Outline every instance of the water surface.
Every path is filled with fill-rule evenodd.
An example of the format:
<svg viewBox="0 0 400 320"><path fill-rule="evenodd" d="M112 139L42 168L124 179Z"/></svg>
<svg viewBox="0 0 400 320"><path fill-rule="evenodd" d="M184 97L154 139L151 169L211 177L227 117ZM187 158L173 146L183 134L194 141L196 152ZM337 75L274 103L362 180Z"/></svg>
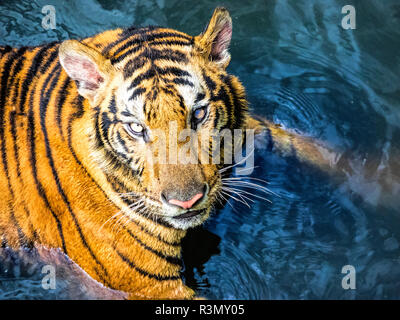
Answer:
<svg viewBox="0 0 400 320"><path fill-rule="evenodd" d="M341 26L341 9L347 1L306 0L299 1L279 0L226 1L219 3L212 1L193 2L188 0L118 1L48 1L31 0L0 2L0 43L14 46L35 45L50 41L85 37L107 29L132 25L160 25L178 29L193 35L202 31L216 5L224 5L230 10L233 20L232 60L229 70L244 82L253 112L302 134L324 142L349 162L340 170L345 176L335 179L296 161L271 154L261 146L256 153L256 168L252 176L270 181L268 188L279 196L268 196L272 203L257 199L248 207L233 200L215 213L203 228L190 232L184 247L185 263L184 280L202 295L211 299L395 299L400 298L400 84L400 6L396 0L352 1L356 9L356 30L344 30ZM40 268L32 269L30 259L0 260L0 298L105 298L104 292L95 292L76 286L76 273L65 271L60 277L56 291L40 289ZM41 8L49 3L56 7L57 29L45 31L41 26ZM343 290L341 268L350 263L357 271L356 290Z"/></svg>

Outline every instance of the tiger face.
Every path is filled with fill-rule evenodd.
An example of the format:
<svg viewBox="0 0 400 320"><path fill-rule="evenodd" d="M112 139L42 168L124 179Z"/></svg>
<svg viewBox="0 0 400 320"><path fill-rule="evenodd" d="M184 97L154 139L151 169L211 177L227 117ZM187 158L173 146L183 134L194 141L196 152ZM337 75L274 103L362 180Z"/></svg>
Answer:
<svg viewBox="0 0 400 320"><path fill-rule="evenodd" d="M127 29L120 32L117 38L105 41L109 35L106 31L97 41L85 43L67 39L60 47L59 54L61 64L70 77L76 81L79 93L88 100L92 114L92 122L87 124L87 130L92 142L91 154L94 162L102 168L115 197L123 200L125 213L130 216L140 215L178 229L185 229L199 225L207 219L218 198L221 185L221 169L228 164L208 162L211 151L210 144L203 142L208 133L242 128L247 109L243 88L238 80L225 72L230 60L229 47L232 31L231 17L225 9L217 8L204 32L195 37L170 29L152 27L137 29ZM186 149L188 141L200 147ZM188 131L191 135L182 138L182 133ZM186 161L180 161L179 154L183 154ZM162 155L166 155L165 161L159 161Z"/></svg>

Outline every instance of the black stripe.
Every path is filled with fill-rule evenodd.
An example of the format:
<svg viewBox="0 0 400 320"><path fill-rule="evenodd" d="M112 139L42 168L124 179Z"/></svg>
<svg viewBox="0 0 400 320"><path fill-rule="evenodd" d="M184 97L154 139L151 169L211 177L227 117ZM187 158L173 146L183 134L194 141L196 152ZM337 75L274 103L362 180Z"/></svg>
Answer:
<svg viewBox="0 0 400 320"><path fill-rule="evenodd" d="M190 77L190 75L187 71L174 67L160 68L154 65L152 65L147 71L141 74L134 78L129 87L128 90L132 89L138 86L142 82L150 79L156 76L162 76L170 74L178 77L179 78L170 79L162 78L166 82L172 82L176 84L185 85L189 86L194 87L194 84L190 81L186 79L180 78L185 76Z"/></svg>
<svg viewBox="0 0 400 320"><path fill-rule="evenodd" d="M123 69L123 73L124 79L126 79L132 76L135 71L141 68L146 64L147 60L141 55L139 55L139 56L133 59L128 61L125 65Z"/></svg>
<svg viewBox="0 0 400 320"><path fill-rule="evenodd" d="M18 147L17 140L16 121L15 117L16 115L16 111L12 110L9 114L10 130L12 138L12 142L14 149L14 156L16 164L16 166L17 176L20 181L21 185L23 185L22 179L21 176L20 163ZM24 203L24 210L29 221L30 229L32 230L32 234L35 241L38 237L35 229L30 219L30 214Z"/></svg>
<svg viewBox="0 0 400 320"><path fill-rule="evenodd" d="M130 191L125 185L119 178L118 176L114 176L106 175L107 181L109 182L112 189L115 193L127 193ZM121 164L119 163L114 164L115 168L111 171L116 172L120 167L121 169ZM121 199L125 204L129 205L131 204L127 199L123 198ZM129 175L129 172L126 174ZM122 175L125 176L126 176L126 175Z"/></svg>
<svg viewBox="0 0 400 320"><path fill-rule="evenodd" d="M30 149L30 156L29 160L31 165L33 178L38 192L40 196L43 200L48 210L50 211L56 222L57 228L62 244L62 249L66 255L68 254L63 233L62 226L61 222L51 207L42 184L41 183L38 178L36 162L36 152L35 131L35 127L33 107L33 97L35 90L32 90L30 95L29 104L27 135L28 145Z"/></svg>
<svg viewBox="0 0 400 320"><path fill-rule="evenodd" d="M180 107L182 111L183 109L183 111L186 110L185 101L184 103L184 99L178 92L177 96L178 94L179 104Z"/></svg>
<svg viewBox="0 0 400 320"><path fill-rule="evenodd" d="M193 37L187 36L188 35L177 34L169 32L159 32L161 33L142 34L138 37L133 38L132 40L128 41L114 52L114 55L117 55L128 48L134 46L141 45L145 42L147 44L155 44L153 43L158 42L169 41L167 40L162 40L159 39L174 37L184 39L188 41L183 41L181 40L177 42L182 43L186 44L184 45L189 45L193 44ZM160 41L154 41L156 40L160 40ZM170 40L173 41L177 41L175 40Z"/></svg>
<svg viewBox="0 0 400 320"><path fill-rule="evenodd" d="M94 127L95 125L95 139L96 147L97 149L106 150L105 147L105 143L100 132L99 121L99 116L100 112L98 108L96 108L95 113L93 117L95 120Z"/></svg>
<svg viewBox="0 0 400 320"><path fill-rule="evenodd" d="M156 71L154 68L150 67L146 72L141 74L138 76L133 80L128 88L128 90L130 90L138 86L142 82L146 80L148 80L156 76Z"/></svg>
<svg viewBox="0 0 400 320"><path fill-rule="evenodd" d="M115 115L117 112L116 104L116 100L114 92L113 93L110 104L109 105L109 111L113 114Z"/></svg>
<svg viewBox="0 0 400 320"><path fill-rule="evenodd" d="M127 117L133 117L134 115L127 110L126 109L120 113L122 114L120 115Z"/></svg>
<svg viewBox="0 0 400 320"><path fill-rule="evenodd" d="M53 81L45 94L41 96L39 108L40 108L40 120L41 130L44 136L46 153L47 157L57 189L67 207L68 210L72 218L81 240L83 244L87 249L94 261L99 265L106 276L109 277L108 272L102 263L98 259L88 244L78 221L72 209L70 202L67 197L63 189L55 166L49 141L47 129L45 121L47 112L48 102L54 90L57 81ZM49 75L46 80L47 80L51 77ZM60 67L60 63L56 65ZM58 80L59 75L59 73L57 78ZM50 93L50 95L47 94Z"/></svg>
<svg viewBox="0 0 400 320"><path fill-rule="evenodd" d="M4 173L7 180L8 190L10 194L13 202L15 198L14 190L11 183L11 179L9 174L7 154L6 145L5 134L4 136L5 130L5 115L6 111L4 102L0 111L0 134L1 152L2 162L4 169ZM29 239L23 232L21 227L18 222L16 218L11 204L8 202L8 206L10 217L11 222L14 224L17 231L20 245L22 246L26 243L25 239L27 240ZM4 77L7 74L3 74ZM13 57L9 57L10 59ZM4 98L2 94L2 98ZM3 94L3 89L2 92ZM11 117L11 112L10 115Z"/></svg>
<svg viewBox="0 0 400 320"><path fill-rule="evenodd" d="M162 89L164 92L165 93L169 95L175 95L174 91L173 91L170 89L168 89L164 87L162 87Z"/></svg>
<svg viewBox="0 0 400 320"><path fill-rule="evenodd" d="M50 54L48 59L44 65L40 67L39 72L39 73L43 74L47 72L49 68L56 58L58 58L58 45Z"/></svg>
<svg viewBox="0 0 400 320"><path fill-rule="evenodd" d="M162 40L158 41L153 41L148 43L148 45L154 46L163 45L172 46L170 45L187 46L192 46L194 42L192 41L187 41L169 40Z"/></svg>
<svg viewBox="0 0 400 320"><path fill-rule="evenodd" d="M129 220L132 222L136 225L144 232L150 236L155 238L159 241L167 245L175 247L180 247L181 245L181 241L175 242L170 242L161 238L159 235L154 234L143 226L137 222L133 220Z"/></svg>
<svg viewBox="0 0 400 320"><path fill-rule="evenodd" d="M157 98L159 91L157 87L156 86L152 86L154 87L147 93L146 97L147 101L153 101Z"/></svg>
<svg viewBox="0 0 400 320"><path fill-rule="evenodd" d="M122 156L126 157L126 155L121 155L115 152L114 148L109 148L108 135L107 128L111 124L106 113L102 113L100 116L100 110L96 110L95 117L94 115L95 121L95 144L96 148L102 152L106 162L111 171L117 172L117 171L121 170L124 172L120 173L124 176L130 176L134 179L136 174L136 176L140 175L140 171L135 171L131 168L126 166L118 160L118 156ZM123 191L119 190L118 192L127 192L126 187Z"/></svg>
<svg viewBox="0 0 400 320"><path fill-rule="evenodd" d="M10 85L10 88L14 89L15 88L14 85L16 81L16 76L18 75L22 68L23 64L25 61L25 52L29 49L26 47L22 47L18 52L19 56L16 63L12 73L12 81Z"/></svg>
<svg viewBox="0 0 400 320"><path fill-rule="evenodd" d="M215 111L214 127L215 129L219 129L219 125L220 113L218 108L216 108Z"/></svg>
<svg viewBox="0 0 400 320"><path fill-rule="evenodd" d="M14 93L13 91L12 100L13 105L17 106L18 105L18 101L17 100L19 97L19 92L21 79L17 79L13 85Z"/></svg>
<svg viewBox="0 0 400 320"><path fill-rule="evenodd" d="M239 97L235 87L234 86L232 82L232 76L228 75L229 76L221 76L222 80L224 80L226 84L227 84L232 96L233 96L234 118L235 123L234 124L234 128L240 128L243 126L245 119L245 111L247 108L246 101L247 101L245 96L243 96Z"/></svg>
<svg viewBox="0 0 400 320"><path fill-rule="evenodd" d="M194 84L190 81L185 79L179 78L175 78L170 82L172 82L179 85L184 85L192 87L194 87ZM166 81L169 82L171 81Z"/></svg>
<svg viewBox="0 0 400 320"><path fill-rule="evenodd" d="M227 109L225 113L226 113L227 117L227 121L224 125L223 123L223 128L227 128L232 129L232 125L233 111L234 108L231 99L223 85L221 86L217 95L213 95L211 98L211 101L222 101L224 105L225 105Z"/></svg>
<svg viewBox="0 0 400 320"><path fill-rule="evenodd" d="M102 112L101 117L100 127L101 129L101 133L104 141L108 141L108 133L109 129L113 122L110 118L107 112Z"/></svg>
<svg viewBox="0 0 400 320"><path fill-rule="evenodd" d="M205 98L205 94L203 93L198 93L195 99L194 103L197 104Z"/></svg>
<svg viewBox="0 0 400 320"><path fill-rule="evenodd" d="M129 50L122 54L118 57L111 57L111 63L114 64L118 63L122 61L128 56L135 53L141 49L143 49L139 46L129 49Z"/></svg>
<svg viewBox="0 0 400 320"><path fill-rule="evenodd" d="M10 203L8 203L8 205L10 217L11 222L13 223L17 231L18 236L18 240L20 244L21 247L23 247L29 242L31 242L28 237L24 234L15 216L15 214ZM13 197L14 199L14 196Z"/></svg>
<svg viewBox="0 0 400 320"><path fill-rule="evenodd" d="M44 201L46 206L56 221L57 228L62 244L62 249L64 253L68 255L62 228L62 224L57 216L50 206L49 201L44 190L43 186L38 179L37 172L36 162L35 149L36 148L34 138L34 125L33 112L30 111L28 115L28 142L30 146L31 155L29 160L31 164L33 175L34 181L38 192L41 197Z"/></svg>
<svg viewBox="0 0 400 320"><path fill-rule="evenodd" d="M135 35L150 32L161 28L158 26L153 26L152 25L148 26L139 28L135 26L131 26L123 29L123 30L120 34L120 36L124 38L128 38Z"/></svg>
<svg viewBox="0 0 400 320"><path fill-rule="evenodd" d="M62 111L64 106L69 92L68 93L68 88L72 81L69 77L68 75L58 92L58 95L56 111L56 122L59 129L60 134L63 138L62 127L61 119L62 115Z"/></svg>
<svg viewBox="0 0 400 320"><path fill-rule="evenodd" d="M30 67L28 70L24 80L21 86L20 100L19 105L20 103L20 112L24 112L24 108L29 89L30 89L33 79L37 74L37 71L44 60L44 56L47 52L49 48L53 47L53 43L52 43L42 47L36 54L32 60Z"/></svg>
<svg viewBox="0 0 400 320"><path fill-rule="evenodd" d="M268 136L268 140L267 149L268 151L272 151L274 146L274 143L270 129L267 127L266 126L266 131Z"/></svg>
<svg viewBox="0 0 400 320"><path fill-rule="evenodd" d="M120 145L122 145L123 149L124 149L125 153L129 153L129 149L127 148L126 143L122 138L119 131L117 131L117 133L116 138Z"/></svg>
<svg viewBox="0 0 400 320"><path fill-rule="evenodd" d="M159 281L170 281L179 280L181 279L180 276L163 276L155 274L148 273L148 272L136 266L133 262L120 252L118 251L120 250L115 249L117 253L123 261L127 263L129 266L140 274L149 278L158 280Z"/></svg>
<svg viewBox="0 0 400 320"><path fill-rule="evenodd" d="M19 53L19 51L14 51L9 54L6 59L3 66L1 71L0 92L0 108L4 109L5 108L7 92L9 88L7 86L10 75L11 67L14 61L14 57L18 57ZM1 128L0 129L4 131L2 120L0 123ZM0 112L2 113L3 111L2 109Z"/></svg>
<svg viewBox="0 0 400 320"><path fill-rule="evenodd" d="M166 67L164 68L156 67L156 72L161 75L173 75L177 77L189 77L191 76L190 73L177 67Z"/></svg>
<svg viewBox="0 0 400 320"><path fill-rule="evenodd" d="M144 88L136 88L133 92L129 99L131 101L133 100L138 96L146 92L146 89Z"/></svg>
<svg viewBox="0 0 400 320"><path fill-rule="evenodd" d="M174 265L182 267L182 261L180 258L173 256L166 255L150 247L133 234L129 229L124 226L123 225L123 229L138 243L145 249L151 252L161 258L165 260L169 263Z"/></svg>
<svg viewBox="0 0 400 320"><path fill-rule="evenodd" d="M10 50L11 52L13 48L11 46L7 45L5 46L0 46L0 56L2 56L10 52Z"/></svg>
<svg viewBox="0 0 400 320"><path fill-rule="evenodd" d="M21 176L20 163L18 148L17 140L16 121L15 117L16 115L16 111L11 111L9 115L10 127L10 129L12 137L14 149L14 155L16 163L16 167L17 175L19 178Z"/></svg>
<svg viewBox="0 0 400 320"><path fill-rule="evenodd" d="M216 84L211 78L206 75L205 71L203 71L202 74L203 74L203 78L207 86L207 87L211 93L211 96L216 88Z"/></svg>
<svg viewBox="0 0 400 320"><path fill-rule="evenodd" d="M162 49L158 49L153 47L145 47L143 51L137 57L137 58L142 57L146 58L152 61L161 60L166 60L180 63L185 64L188 62L188 58L186 54L186 53L183 52L175 49L166 48Z"/></svg>
<svg viewBox="0 0 400 320"><path fill-rule="evenodd" d="M138 28L134 26L130 26L132 27L125 28L119 35L120 38L109 44L104 48L102 52L104 55L108 55L109 53L114 47L123 42L129 38L135 36L135 35L144 33L152 31L158 29L158 27L153 26L149 26L141 28Z"/></svg>
<svg viewBox="0 0 400 320"><path fill-rule="evenodd" d="M151 47L145 47L143 50L143 46L137 46L129 50L122 54L118 57L111 58L112 65L122 61L128 56L135 53L140 50L144 51L134 58L144 57L148 59L153 61L160 60L169 60L169 61L182 63L184 64L188 62L188 59L185 53L175 49L175 50L167 48L159 50L155 48Z"/></svg>
<svg viewBox="0 0 400 320"><path fill-rule="evenodd" d="M7 90L8 77L10 74L10 69L15 57L23 50L19 50L15 51L8 56L3 70L2 70L0 98L0 132L1 154L2 162L4 169L4 173L7 180L8 190L11 196L13 201L15 197L11 183L11 179L9 174L7 154L6 150L5 129L6 98ZM28 239L23 232L14 214L12 207L10 203L8 203L10 218L12 222L15 226L18 234L20 245L24 244L24 239Z"/></svg>

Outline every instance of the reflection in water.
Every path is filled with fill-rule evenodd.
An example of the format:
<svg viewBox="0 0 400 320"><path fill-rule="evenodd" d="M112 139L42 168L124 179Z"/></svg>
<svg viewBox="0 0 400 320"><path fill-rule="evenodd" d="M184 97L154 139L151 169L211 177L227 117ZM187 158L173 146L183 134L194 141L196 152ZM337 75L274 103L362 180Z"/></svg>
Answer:
<svg viewBox="0 0 400 320"><path fill-rule="evenodd" d="M182 244L182 253L185 267L184 268L183 275L186 284L190 287L198 286L209 287L209 284L206 276L204 272L204 264L209 260L211 256L220 254L219 246L221 239L216 235L206 230L202 226L189 231Z"/></svg>
<svg viewBox="0 0 400 320"><path fill-rule="evenodd" d="M305 165L292 158L283 158L261 147L257 152L256 168L252 176L269 181L268 188L279 196L269 196L272 204L256 198L250 209L241 203L232 200L223 208L218 210L203 229L193 231L185 243L185 280L204 297L223 299L306 299L399 298L400 286L400 199L400 67L400 7L395 0L352 1L357 13L357 30L342 30L341 25L343 1L301 0L229 2L234 26L230 72L239 76L245 85L253 112L263 116L293 131L312 138L329 148L336 169L333 175ZM0 4L0 43L14 45L35 45L43 42L88 36L100 31L121 26L154 24L168 26L193 34L200 33L216 4L210 0L199 3L179 0L159 1L84 1L53 1L57 11L57 29L45 31L40 26L42 7L47 1L22 1L17 5L8 2ZM0 297L54 297L37 289L37 273L24 273L28 266L22 265L20 272L0 282ZM357 290L342 290L342 266L352 264L357 272ZM59 283L71 289L68 296L85 297L73 284L77 274L67 271ZM0 267L3 275L6 267L13 265L1 260ZM105 297L99 291L97 297Z"/></svg>

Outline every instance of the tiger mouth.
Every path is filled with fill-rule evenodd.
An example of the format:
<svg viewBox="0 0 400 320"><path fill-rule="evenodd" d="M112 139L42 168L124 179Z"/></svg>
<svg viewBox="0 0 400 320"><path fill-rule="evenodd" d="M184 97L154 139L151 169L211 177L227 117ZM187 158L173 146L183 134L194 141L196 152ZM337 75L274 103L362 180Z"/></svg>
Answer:
<svg viewBox="0 0 400 320"><path fill-rule="evenodd" d="M200 210L191 210L177 216L176 216L172 218L180 220L183 219L188 219L193 217L199 215L203 214L206 210L207 209L202 209Z"/></svg>

